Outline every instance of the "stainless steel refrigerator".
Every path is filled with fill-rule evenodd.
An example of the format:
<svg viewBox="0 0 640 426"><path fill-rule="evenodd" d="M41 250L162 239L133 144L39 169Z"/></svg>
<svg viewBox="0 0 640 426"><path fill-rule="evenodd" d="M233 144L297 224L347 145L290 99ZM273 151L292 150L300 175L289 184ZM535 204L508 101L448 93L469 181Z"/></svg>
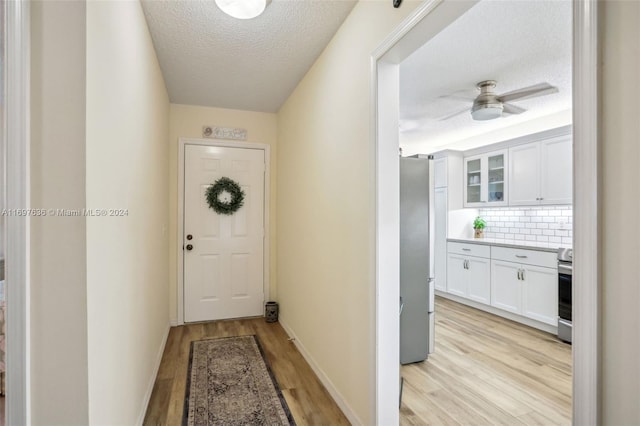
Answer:
<svg viewBox="0 0 640 426"><path fill-rule="evenodd" d="M431 158L400 157L400 294L403 306L400 318L400 363L407 364L425 360L434 350L435 342L434 283L434 240L433 217L433 171Z"/></svg>

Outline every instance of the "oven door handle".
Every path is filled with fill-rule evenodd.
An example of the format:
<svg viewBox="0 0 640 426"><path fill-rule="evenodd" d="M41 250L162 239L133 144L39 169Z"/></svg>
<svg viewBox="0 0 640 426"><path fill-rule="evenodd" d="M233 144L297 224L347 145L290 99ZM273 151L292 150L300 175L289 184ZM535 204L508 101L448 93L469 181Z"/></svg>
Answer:
<svg viewBox="0 0 640 426"><path fill-rule="evenodd" d="M558 273L564 275L572 275L572 265L570 264L558 264Z"/></svg>

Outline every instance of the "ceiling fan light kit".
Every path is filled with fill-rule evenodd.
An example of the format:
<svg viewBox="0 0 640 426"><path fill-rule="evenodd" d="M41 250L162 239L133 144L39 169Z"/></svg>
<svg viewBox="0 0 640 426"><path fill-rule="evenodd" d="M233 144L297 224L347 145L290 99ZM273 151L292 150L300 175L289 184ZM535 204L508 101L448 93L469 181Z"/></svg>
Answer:
<svg viewBox="0 0 640 426"><path fill-rule="evenodd" d="M503 108L502 104L488 104L484 105L474 105L471 111L471 115L474 120L479 121L483 121L490 120L498 118L502 116Z"/></svg>
<svg viewBox="0 0 640 426"><path fill-rule="evenodd" d="M216 5L226 14L237 19L252 19L262 14L271 0L215 0Z"/></svg>
<svg viewBox="0 0 640 426"><path fill-rule="evenodd" d="M472 119L479 121L483 121L495 119L502 116L503 108L503 104L494 93L493 90L497 83L493 80L487 80L476 84L481 93L474 101L471 111Z"/></svg>

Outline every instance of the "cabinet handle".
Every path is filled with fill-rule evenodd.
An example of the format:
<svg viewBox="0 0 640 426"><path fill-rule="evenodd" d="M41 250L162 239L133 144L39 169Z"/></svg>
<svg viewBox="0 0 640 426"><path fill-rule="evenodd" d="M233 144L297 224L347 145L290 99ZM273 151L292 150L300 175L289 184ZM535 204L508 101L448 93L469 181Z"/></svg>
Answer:
<svg viewBox="0 0 640 426"><path fill-rule="evenodd" d="M521 280L521 276L520 275L521 271L522 270L518 269L517 274L517 279L520 280Z"/></svg>
<svg viewBox="0 0 640 426"><path fill-rule="evenodd" d="M522 270L521 271L521 276L523 281L525 281L525 273L524 269Z"/></svg>
<svg viewBox="0 0 640 426"><path fill-rule="evenodd" d="M529 256L524 255L514 255L518 258L525 259Z"/></svg>
<svg viewBox="0 0 640 426"><path fill-rule="evenodd" d="M463 251L471 251L471 249L467 248L462 248Z"/></svg>

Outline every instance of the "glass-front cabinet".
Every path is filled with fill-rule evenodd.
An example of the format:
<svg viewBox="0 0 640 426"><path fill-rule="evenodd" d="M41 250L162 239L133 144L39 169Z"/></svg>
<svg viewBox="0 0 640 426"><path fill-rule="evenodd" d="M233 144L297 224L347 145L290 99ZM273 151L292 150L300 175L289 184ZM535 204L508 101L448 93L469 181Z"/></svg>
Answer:
<svg viewBox="0 0 640 426"><path fill-rule="evenodd" d="M484 182L481 164L482 164L482 158L476 158L474 159L470 159L465 161L466 171L466 185L467 189L466 192L465 203L482 203L482 193L481 189Z"/></svg>
<svg viewBox="0 0 640 426"><path fill-rule="evenodd" d="M502 206L507 205L507 183L504 177L508 176L506 168L507 162L507 151L505 150L465 158L465 169L464 202L465 207L479 207Z"/></svg>

